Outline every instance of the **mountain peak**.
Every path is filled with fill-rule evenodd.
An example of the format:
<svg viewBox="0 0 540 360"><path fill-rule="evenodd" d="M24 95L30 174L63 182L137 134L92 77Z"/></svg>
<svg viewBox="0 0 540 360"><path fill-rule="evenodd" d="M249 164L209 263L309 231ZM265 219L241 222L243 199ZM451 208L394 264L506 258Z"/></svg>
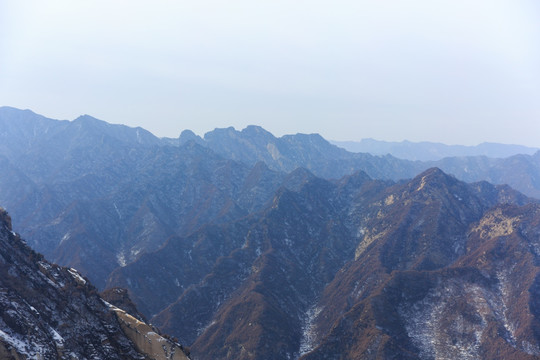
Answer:
<svg viewBox="0 0 540 360"><path fill-rule="evenodd" d="M247 134L268 134L273 135L268 131L263 128L263 127L256 125L248 125L241 131Z"/></svg>
<svg viewBox="0 0 540 360"><path fill-rule="evenodd" d="M412 185L416 187L416 191L419 191L423 189L427 186L432 186L439 187L444 184L448 185L457 182L456 178L452 176L447 174L437 167L433 167L423 172L415 177L411 182Z"/></svg>
<svg viewBox="0 0 540 360"><path fill-rule="evenodd" d="M215 128L215 129L204 134L204 137L203 137L205 141L210 141L214 139L219 139L219 138L224 136L231 137L238 133L238 131L232 126L228 126L230 127L222 128Z"/></svg>
<svg viewBox="0 0 540 360"><path fill-rule="evenodd" d="M21 113L30 114L36 116L41 116L29 109L19 109L14 107L6 106L1 106L0 109L0 114L14 114Z"/></svg>
<svg viewBox="0 0 540 360"><path fill-rule="evenodd" d="M101 123L105 123L107 122L98 119L87 114L83 114L85 115L80 115L80 116L73 120L73 122L92 122L97 123L97 122Z"/></svg>
<svg viewBox="0 0 540 360"><path fill-rule="evenodd" d="M241 131L241 134L246 137L252 138L258 138L263 139L267 141L275 139L275 136L271 133L263 128L259 126L253 125L249 125Z"/></svg>
<svg viewBox="0 0 540 360"><path fill-rule="evenodd" d="M437 167L432 167L419 174L417 177L422 177L427 176L425 177L440 178L445 178L448 177L448 178L453 177L447 174L439 168Z"/></svg>
<svg viewBox="0 0 540 360"><path fill-rule="evenodd" d="M181 146L186 143L190 141L194 141L196 143L200 144L204 144L204 140L199 136L197 135L192 131L188 129L182 131L179 137L179 145Z"/></svg>
<svg viewBox="0 0 540 360"><path fill-rule="evenodd" d="M284 181L284 186L288 189L292 190L297 191L302 188L303 185L315 177L310 171L302 167L299 167L287 175Z"/></svg>

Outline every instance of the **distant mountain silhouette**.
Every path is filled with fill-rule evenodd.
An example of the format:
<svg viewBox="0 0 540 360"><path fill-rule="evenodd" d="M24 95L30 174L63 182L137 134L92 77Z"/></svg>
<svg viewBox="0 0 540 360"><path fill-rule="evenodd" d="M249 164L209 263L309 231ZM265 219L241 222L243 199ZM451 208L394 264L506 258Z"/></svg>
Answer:
<svg viewBox="0 0 540 360"><path fill-rule="evenodd" d="M535 148L519 145L491 143L486 142L475 146L453 145L448 145L440 143L428 142L412 142L408 141L394 142L381 141L372 139L363 139L360 141L330 141L330 143L352 152L368 153L374 155L384 155L389 154L401 159L427 161L436 161L447 157L484 156L494 158L504 158L520 154L532 155L540 150L540 148Z"/></svg>
<svg viewBox="0 0 540 360"><path fill-rule="evenodd" d="M462 180L472 182L485 180L497 184L507 184L528 195L540 198L540 150L519 146L499 144L482 144L476 147L449 147L445 145L433 143L402 143L404 153L409 147L412 152L425 155L434 152L463 154L459 156L449 157L435 161L421 161L403 160L390 155L373 155L366 153L352 153L337 147L316 134L308 135L304 134L288 135L277 138L258 126L249 126L240 132L233 128L217 129L208 133L202 139L193 134L189 136L184 134L183 138L192 140L211 149L222 156L251 165L258 161L264 161L272 170L289 172L299 167L306 168L317 176L329 179L337 179L359 170L366 172L371 178L398 180L412 177L431 167L438 167ZM492 158L485 156L461 156L476 153L481 154L488 153L497 156L510 155L503 158Z"/></svg>

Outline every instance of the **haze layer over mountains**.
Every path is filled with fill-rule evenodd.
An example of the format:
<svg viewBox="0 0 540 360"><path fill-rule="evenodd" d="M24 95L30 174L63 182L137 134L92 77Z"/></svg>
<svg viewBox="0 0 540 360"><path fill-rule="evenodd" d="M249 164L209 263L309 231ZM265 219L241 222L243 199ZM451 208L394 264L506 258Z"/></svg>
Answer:
<svg viewBox="0 0 540 360"><path fill-rule="evenodd" d="M101 290L124 287L146 319L191 348L192 359L300 359L357 358L373 359L494 358L533 359L540 356L538 273L540 173L540 152L497 158L482 156L447 157L436 161L412 161L386 155L347 152L316 134L296 134L277 138L260 127L216 129L200 137L187 130L177 138L157 138L144 129L109 124L86 115L69 122L49 119L27 110L0 107L0 204L10 212L14 228L31 246L52 261L78 270ZM524 148L496 145L490 151L520 151Z"/></svg>

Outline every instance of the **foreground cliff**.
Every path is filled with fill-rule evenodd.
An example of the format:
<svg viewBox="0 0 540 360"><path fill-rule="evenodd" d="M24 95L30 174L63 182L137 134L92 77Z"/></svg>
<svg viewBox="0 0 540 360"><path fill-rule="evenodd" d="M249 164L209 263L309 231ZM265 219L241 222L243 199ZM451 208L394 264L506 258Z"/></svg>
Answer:
<svg viewBox="0 0 540 360"><path fill-rule="evenodd" d="M164 359L188 359L179 345L157 334L155 329L133 318L121 310L109 304L100 297L94 287L74 269L60 267L49 263L40 255L31 250L12 229L11 220L6 211L0 208L0 359L7 359Z"/></svg>

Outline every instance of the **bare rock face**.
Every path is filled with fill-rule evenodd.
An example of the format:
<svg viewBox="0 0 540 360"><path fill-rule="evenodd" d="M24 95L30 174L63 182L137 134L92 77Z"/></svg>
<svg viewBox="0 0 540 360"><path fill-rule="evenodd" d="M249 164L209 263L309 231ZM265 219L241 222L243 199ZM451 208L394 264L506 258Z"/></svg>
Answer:
<svg viewBox="0 0 540 360"><path fill-rule="evenodd" d="M167 337L163 337L156 328L135 318L123 310L112 305L109 305L110 309L115 312L121 325L122 329L126 335L133 343L137 351L150 357L154 360L189 360L185 349L181 345Z"/></svg>
<svg viewBox="0 0 540 360"><path fill-rule="evenodd" d="M156 334L148 325L138 322L137 338L129 328L131 316L111 306L102 299L92 285L74 269L61 267L47 262L41 255L34 252L12 231L10 217L4 210L0 208L0 354L2 359L76 359L88 358L113 359L188 359L181 347L173 342ZM144 342L139 338L150 338L163 346L143 346Z"/></svg>
<svg viewBox="0 0 540 360"><path fill-rule="evenodd" d="M102 292L100 296L111 305L117 308L121 309L126 312L130 315L143 322L147 322L145 316L139 312L136 306L133 302L130 297L127 289L118 287L113 287L115 288L110 288Z"/></svg>

